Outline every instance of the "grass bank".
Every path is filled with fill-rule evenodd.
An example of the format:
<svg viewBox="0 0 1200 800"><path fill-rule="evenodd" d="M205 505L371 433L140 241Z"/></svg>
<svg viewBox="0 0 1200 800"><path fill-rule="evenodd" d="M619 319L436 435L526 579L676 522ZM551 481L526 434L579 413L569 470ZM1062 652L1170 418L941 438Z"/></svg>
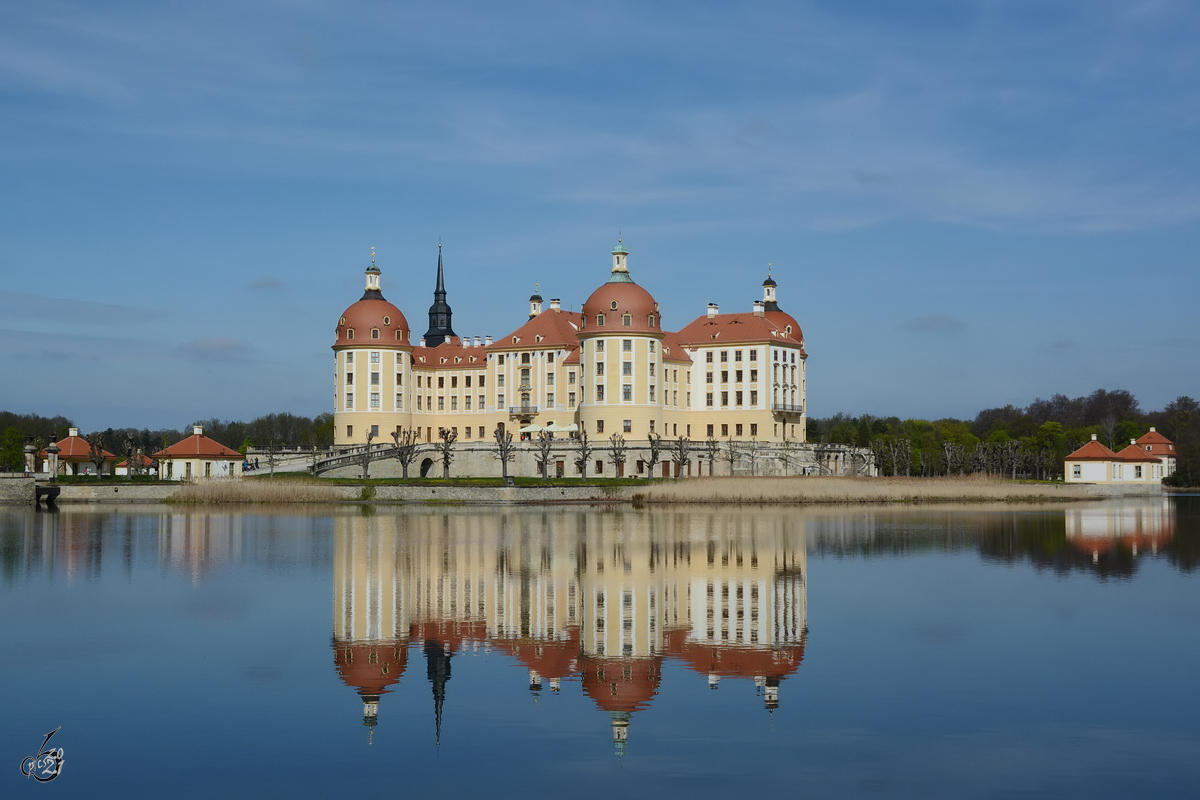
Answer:
<svg viewBox="0 0 1200 800"><path fill-rule="evenodd" d="M335 485L313 479L268 479L244 480L235 479L217 479L181 486L168 502L184 504L215 504L260 503L286 504L291 503L323 503L336 502L342 499Z"/></svg>
<svg viewBox="0 0 1200 800"><path fill-rule="evenodd" d="M732 504L879 503L986 502L1043 502L1090 499L1084 487L1055 483L1020 482L972 477L918 478L781 477L713 477L649 484L633 496L634 504Z"/></svg>

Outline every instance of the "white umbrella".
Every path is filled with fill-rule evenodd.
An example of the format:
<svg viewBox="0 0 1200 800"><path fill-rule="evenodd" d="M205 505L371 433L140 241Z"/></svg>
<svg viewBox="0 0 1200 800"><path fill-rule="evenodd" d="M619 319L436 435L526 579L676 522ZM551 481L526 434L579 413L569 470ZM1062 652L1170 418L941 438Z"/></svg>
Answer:
<svg viewBox="0 0 1200 800"><path fill-rule="evenodd" d="M519 432L524 433L540 432L542 428L535 424L531 424L526 426L519 429Z"/></svg>

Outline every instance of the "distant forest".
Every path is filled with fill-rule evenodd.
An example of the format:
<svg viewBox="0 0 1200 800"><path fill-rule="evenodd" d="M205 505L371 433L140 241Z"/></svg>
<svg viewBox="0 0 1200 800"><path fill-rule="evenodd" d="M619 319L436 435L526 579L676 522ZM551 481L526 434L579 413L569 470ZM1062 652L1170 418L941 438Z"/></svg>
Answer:
<svg viewBox="0 0 1200 800"><path fill-rule="evenodd" d="M80 431L83 435L99 433L103 448L124 458L129 442L149 455L192 434L193 425L201 425L206 436L243 452L250 447L284 446L327 447L333 444L333 414L327 413L312 418L285 413L266 414L249 422L234 421L200 420L179 430L163 429L110 428L94 432ZM23 449L28 436L32 434L39 449L66 436L73 422L64 417L42 417L34 414L24 415L0 410L0 471L18 471L23 469Z"/></svg>
<svg viewBox="0 0 1200 800"><path fill-rule="evenodd" d="M1177 473L1168 484L1200 486L1200 403L1183 395L1159 411L1144 412L1129 391L1099 389L1086 396L1074 398L1059 394L1047 399L1036 399L1024 408L1009 405L980 411L973 420L946 419L930 420L890 417L838 415L808 419L807 439L813 443L854 445L873 449L882 474L912 476L982 473L1000 476L1051 479L1061 477L1064 456L1096 436L1107 446L1118 451L1153 427L1175 443L1179 454ZM197 420L209 437L245 452L248 447L287 446L330 446L333 441L333 416L327 412L312 418L277 412L248 421ZM0 411L0 471L22 469L25 438L32 434L39 448L64 437L73 423L65 417L45 417ZM191 434L192 424L182 429L109 429L99 432L105 449L124 456L130 439L148 455Z"/></svg>
<svg viewBox="0 0 1200 800"><path fill-rule="evenodd" d="M1128 391L1099 389L1084 397L1072 398L1059 394L1047 399L1036 399L1024 409L1011 405L980 411L973 420L943 419L931 420L839 415L808 419L808 438L810 442L854 445L873 449L882 475L933 475L986 473L1000 476L1049 479L1061 477L1064 457L1096 435L1101 442L1117 452L1153 427L1175 443L1179 455L1176 475L1165 483L1183 486L1200 486L1200 403L1183 395L1159 411L1143 412L1134 396Z"/></svg>

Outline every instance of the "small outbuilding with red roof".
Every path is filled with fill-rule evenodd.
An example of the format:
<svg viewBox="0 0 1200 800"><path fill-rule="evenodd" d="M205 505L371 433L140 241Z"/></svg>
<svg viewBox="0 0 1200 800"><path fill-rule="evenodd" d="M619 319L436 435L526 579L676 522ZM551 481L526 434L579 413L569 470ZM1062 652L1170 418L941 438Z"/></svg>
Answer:
<svg viewBox="0 0 1200 800"><path fill-rule="evenodd" d="M159 477L168 480L196 480L201 478L238 477L242 475L243 457L240 453L204 435L202 426L193 426L193 435L152 455L159 461Z"/></svg>

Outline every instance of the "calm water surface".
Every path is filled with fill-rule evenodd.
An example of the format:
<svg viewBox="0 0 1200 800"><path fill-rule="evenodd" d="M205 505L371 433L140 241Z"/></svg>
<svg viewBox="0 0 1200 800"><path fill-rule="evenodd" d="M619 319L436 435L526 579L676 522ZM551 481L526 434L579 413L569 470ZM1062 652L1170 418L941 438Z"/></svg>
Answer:
<svg viewBox="0 0 1200 800"><path fill-rule="evenodd" d="M1200 662L1200 496L1055 507L649 510L569 508L415 510L388 506L242 512L64 507L59 513L0 510L0 797L324 797L364 791L386 796L462 797L893 796L1194 797L1200 782L1200 705L1195 688ZM40 786L22 775L19 763L59 726L54 742L66 752L62 776Z"/></svg>

